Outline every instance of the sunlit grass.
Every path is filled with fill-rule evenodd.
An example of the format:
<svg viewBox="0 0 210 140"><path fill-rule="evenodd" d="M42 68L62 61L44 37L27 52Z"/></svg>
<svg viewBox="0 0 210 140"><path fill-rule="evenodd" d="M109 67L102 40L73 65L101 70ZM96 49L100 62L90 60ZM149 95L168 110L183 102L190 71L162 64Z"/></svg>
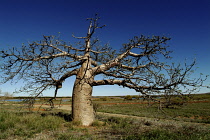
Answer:
<svg viewBox="0 0 210 140"><path fill-rule="evenodd" d="M50 111L52 112L38 112L18 111L14 110L15 107L11 105L7 106L0 105L3 109L0 110L0 139L28 139L33 138L40 139L65 140L70 139L74 140L87 139L142 139L146 140L153 139L158 139L160 140L165 139L169 139L173 140L180 139L186 140L190 139L195 140L200 139L204 140L208 140L209 136L210 136L209 131L210 128L197 125L185 124L179 123L166 123L144 119L139 120L126 118L114 117L109 117L102 115L98 115L96 120L91 127L82 127L69 120L66 120L65 116L69 115L64 112Z"/></svg>
<svg viewBox="0 0 210 140"><path fill-rule="evenodd" d="M128 104L108 105L104 105L98 108L98 111L101 112L113 113L130 115L143 117L156 118L164 118L173 119L175 118L180 120L183 119L190 121L199 122L210 123L210 104L208 103L196 103L194 104L188 104L182 107L172 108L165 108L159 109L157 105L150 106L138 104Z"/></svg>
<svg viewBox="0 0 210 140"><path fill-rule="evenodd" d="M61 118L53 116L39 117L41 116L35 113L21 112L7 111L5 110L0 112L0 139L3 139L12 136L17 137L15 136L29 138L33 136L35 134L39 133L43 131L53 131L57 130L64 121Z"/></svg>
<svg viewBox="0 0 210 140"><path fill-rule="evenodd" d="M129 140L133 139L142 140L196 140L200 139L204 140L208 140L210 136L209 129L210 131L210 127L204 127L199 125L193 124L170 122L172 123L166 123L155 121L149 121L145 119L138 120L129 118L109 117L100 118L107 123L107 125L111 126L110 129L104 130L105 133L108 133L117 139L124 139Z"/></svg>
<svg viewBox="0 0 210 140"><path fill-rule="evenodd" d="M208 140L210 136L209 115L210 117L210 104L205 102L197 103L190 103L181 107L169 108L162 108L162 110L158 110L158 105L153 105L149 107L147 104L120 104L123 103L135 103L140 101L127 101L111 99L106 101L100 100L93 102L97 103L96 110L99 111L137 116L146 117L140 119L116 117L109 117L105 115L97 115L97 119L90 127L83 127L74 122L71 122L69 111L54 110L48 111L30 111L26 109L21 105L3 104L0 105L0 139L39 139L66 140L70 139L74 140L87 139L123 139L128 140L132 139L147 140L166 140L178 140L176 139L185 140ZM189 122L201 122L207 124L191 123ZM206 100L203 95L202 100ZM105 103L115 103L113 104L103 104Z"/></svg>

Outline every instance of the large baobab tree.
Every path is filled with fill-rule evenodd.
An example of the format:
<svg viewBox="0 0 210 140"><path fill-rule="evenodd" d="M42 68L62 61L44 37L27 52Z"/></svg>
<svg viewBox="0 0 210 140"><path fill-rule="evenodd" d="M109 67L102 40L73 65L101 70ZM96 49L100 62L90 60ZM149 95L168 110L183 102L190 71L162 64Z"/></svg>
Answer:
<svg viewBox="0 0 210 140"><path fill-rule="evenodd" d="M59 88L62 88L62 83L68 78L72 76L76 77L73 88L72 97L72 117L74 121L80 121L84 125L90 125L95 119L92 101L91 100L93 86L110 85L118 85L132 89L145 95L149 95L152 93L161 93L178 92L180 87L195 86L201 83L202 79L187 79L195 62L189 65L185 64L183 68L179 65L172 64L170 65L166 63L170 58L170 51L167 50L168 46L165 44L171 39L164 36L158 36L146 37L142 35L138 37L137 36L130 40L128 44L123 44L121 50L114 50L107 45L101 46L96 38L93 37L96 30L105 26L99 26L98 22L99 18L97 17L88 19L90 23L87 31L87 35L83 37L73 37L82 40L74 46L59 39L59 37L51 36L44 36L43 40L32 42L19 48L13 48L6 50L2 50L0 54L3 59L3 65L1 66L2 76L2 82L4 83L10 80L22 80L26 83L22 90L24 92L30 93L37 97L45 90L51 88L55 88L55 98ZM96 80L95 76L98 76L102 80Z"/></svg>

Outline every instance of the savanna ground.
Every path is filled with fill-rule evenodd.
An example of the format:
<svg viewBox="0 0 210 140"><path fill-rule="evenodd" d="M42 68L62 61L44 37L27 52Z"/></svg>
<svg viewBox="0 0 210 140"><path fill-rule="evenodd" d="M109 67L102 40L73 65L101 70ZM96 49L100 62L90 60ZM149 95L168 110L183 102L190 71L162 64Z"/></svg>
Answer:
<svg viewBox="0 0 210 140"><path fill-rule="evenodd" d="M124 99L119 97L102 97L94 98L94 107L97 112L96 115L97 120L91 126L85 127L79 125L79 122L74 122L70 120L71 99L58 98L55 102L55 108L51 110L47 103L47 99L42 98L42 99L36 101L34 108L28 108L24 102L20 103L8 102L1 102L0 109L0 139L11 140L17 139L18 140L26 139L37 140L66 140L95 139L99 140L108 139L140 140L210 140L210 94L203 94L201 95L195 95L190 98L184 103L176 97L173 100L175 103L167 108L163 107L160 108L159 104L141 100L133 99L128 96Z"/></svg>

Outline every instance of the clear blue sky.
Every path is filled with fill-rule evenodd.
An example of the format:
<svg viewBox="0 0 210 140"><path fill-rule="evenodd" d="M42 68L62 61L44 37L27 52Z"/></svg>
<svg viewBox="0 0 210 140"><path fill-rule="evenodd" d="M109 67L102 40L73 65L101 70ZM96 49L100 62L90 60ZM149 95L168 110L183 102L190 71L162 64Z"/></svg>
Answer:
<svg viewBox="0 0 210 140"><path fill-rule="evenodd" d="M112 47L116 49L120 48L122 43L127 43L133 36L137 36L141 34L148 35L165 35L172 38L169 44L174 52L173 55L175 62L183 62L183 59L193 60L195 56L197 60L197 67L199 67L193 77L197 76L200 72L207 75L210 74L210 0L0 0L0 48L6 48L14 46L20 47L22 43L26 43L29 41L36 41L42 39L42 35L57 35L59 31L63 40L72 42L72 32L77 36L82 36L86 34L88 23L85 18L93 17L95 13L99 14L101 18L100 23L108 25L105 28L98 30L96 36L98 36L103 43L109 42ZM102 86L94 89L93 95L115 95L138 94L133 90L122 88L115 86ZM63 89L59 91L59 96L71 96L71 91L73 82L73 78L66 81ZM12 92L14 89L19 87L20 83L16 85L11 85L8 83L0 86L0 90ZM209 92L210 90L202 89L201 92ZM48 95L54 91L49 91L44 95ZM205 83L210 85L210 79Z"/></svg>

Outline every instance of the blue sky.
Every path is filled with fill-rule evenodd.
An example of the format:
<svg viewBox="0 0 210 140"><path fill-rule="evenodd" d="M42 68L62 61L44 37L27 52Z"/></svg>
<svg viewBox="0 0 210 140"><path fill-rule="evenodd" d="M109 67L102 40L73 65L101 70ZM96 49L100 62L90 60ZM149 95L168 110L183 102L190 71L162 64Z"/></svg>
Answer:
<svg viewBox="0 0 210 140"><path fill-rule="evenodd" d="M196 77L199 73L210 74L210 0L0 0L0 48L17 47L21 47L22 42L23 43L27 44L28 41L36 41L42 39L42 35L58 35L59 31L61 34L61 38L66 41L75 41L71 36L73 32L77 36L83 36L86 34L88 23L85 18L93 17L95 13L99 14L101 18L100 23L108 25L105 28L98 30L96 36L99 37L102 43L109 43L111 47L117 49L121 47L121 44L126 43L134 36L142 35L163 35L173 38L168 44L172 47L169 49L174 51L172 55L174 57L173 61L178 63L183 61L186 57L189 60L197 59L197 72L191 76ZM116 95L137 94L135 91L115 86L104 86L100 87L96 87L93 92L93 95ZM59 96L71 96L71 92L73 81L75 79L68 79L64 85L64 88L59 91ZM8 83L0 86L0 90L12 92L16 88L17 88L22 84L12 85ZM201 92L209 92L210 89L202 89ZM50 95L51 91L46 91L45 96ZM206 84L210 85L210 80L206 80Z"/></svg>

